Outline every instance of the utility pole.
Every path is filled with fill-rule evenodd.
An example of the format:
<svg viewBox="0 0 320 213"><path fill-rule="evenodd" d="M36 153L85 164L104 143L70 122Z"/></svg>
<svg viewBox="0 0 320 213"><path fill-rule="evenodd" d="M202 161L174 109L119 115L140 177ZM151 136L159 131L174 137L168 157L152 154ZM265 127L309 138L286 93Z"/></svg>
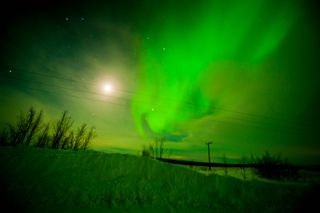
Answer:
<svg viewBox="0 0 320 213"><path fill-rule="evenodd" d="M208 146L208 156L209 166L209 170L211 170L210 159L210 144L212 144L212 142L209 142L205 144Z"/></svg>

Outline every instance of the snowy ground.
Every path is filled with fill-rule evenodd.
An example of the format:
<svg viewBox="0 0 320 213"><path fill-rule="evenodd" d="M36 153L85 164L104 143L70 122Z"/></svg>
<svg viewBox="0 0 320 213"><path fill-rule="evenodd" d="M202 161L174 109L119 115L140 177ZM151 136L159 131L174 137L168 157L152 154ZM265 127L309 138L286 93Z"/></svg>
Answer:
<svg viewBox="0 0 320 213"><path fill-rule="evenodd" d="M206 175L184 167L172 165L141 157L117 154L109 154L93 151L83 151L79 152L71 151L41 149L29 147L10 148L0 147L0 183L2 208L17 208L21 211L40 212L46 211L57 212L69 212L74 211L87 212L197 212L286 212L299 211L313 204L314 194L319 192L319 187L314 183L294 184L281 184L252 179L244 181L239 178L214 174Z"/></svg>

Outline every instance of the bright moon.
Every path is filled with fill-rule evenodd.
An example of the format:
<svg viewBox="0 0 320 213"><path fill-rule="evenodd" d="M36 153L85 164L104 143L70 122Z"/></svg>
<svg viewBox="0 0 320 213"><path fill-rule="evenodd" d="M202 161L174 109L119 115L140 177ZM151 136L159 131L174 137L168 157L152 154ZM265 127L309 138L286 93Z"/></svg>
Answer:
<svg viewBox="0 0 320 213"><path fill-rule="evenodd" d="M112 89L112 85L107 83L108 84L104 84L103 89L103 90L105 93L109 93L112 92L113 88Z"/></svg>

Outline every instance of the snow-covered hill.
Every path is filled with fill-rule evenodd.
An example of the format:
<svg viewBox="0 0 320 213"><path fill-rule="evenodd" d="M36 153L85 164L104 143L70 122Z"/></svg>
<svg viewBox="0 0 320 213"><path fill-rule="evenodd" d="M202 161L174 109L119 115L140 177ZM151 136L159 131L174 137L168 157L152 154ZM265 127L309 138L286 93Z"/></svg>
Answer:
<svg viewBox="0 0 320 213"><path fill-rule="evenodd" d="M154 160L137 156L104 153L95 151L74 151L41 149L30 147L19 147L15 148L1 147L0 152L1 201L3 208L14 210L16 208L23 211L50 211L55 212L59 211L114 212L222 212L290 212L304 204L303 208L309 205L302 202L313 202L306 198L307 194L311 198L313 186L292 184L281 184L256 181L243 181L235 178L216 175L205 175L180 166L171 165Z"/></svg>

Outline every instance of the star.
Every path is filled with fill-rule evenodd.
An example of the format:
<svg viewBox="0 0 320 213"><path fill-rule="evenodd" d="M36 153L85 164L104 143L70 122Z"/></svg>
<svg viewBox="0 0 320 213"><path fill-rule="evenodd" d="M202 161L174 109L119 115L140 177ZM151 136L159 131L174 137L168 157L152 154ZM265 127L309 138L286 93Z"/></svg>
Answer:
<svg viewBox="0 0 320 213"><path fill-rule="evenodd" d="M64 19L67 21L69 21L69 18L67 17Z"/></svg>

